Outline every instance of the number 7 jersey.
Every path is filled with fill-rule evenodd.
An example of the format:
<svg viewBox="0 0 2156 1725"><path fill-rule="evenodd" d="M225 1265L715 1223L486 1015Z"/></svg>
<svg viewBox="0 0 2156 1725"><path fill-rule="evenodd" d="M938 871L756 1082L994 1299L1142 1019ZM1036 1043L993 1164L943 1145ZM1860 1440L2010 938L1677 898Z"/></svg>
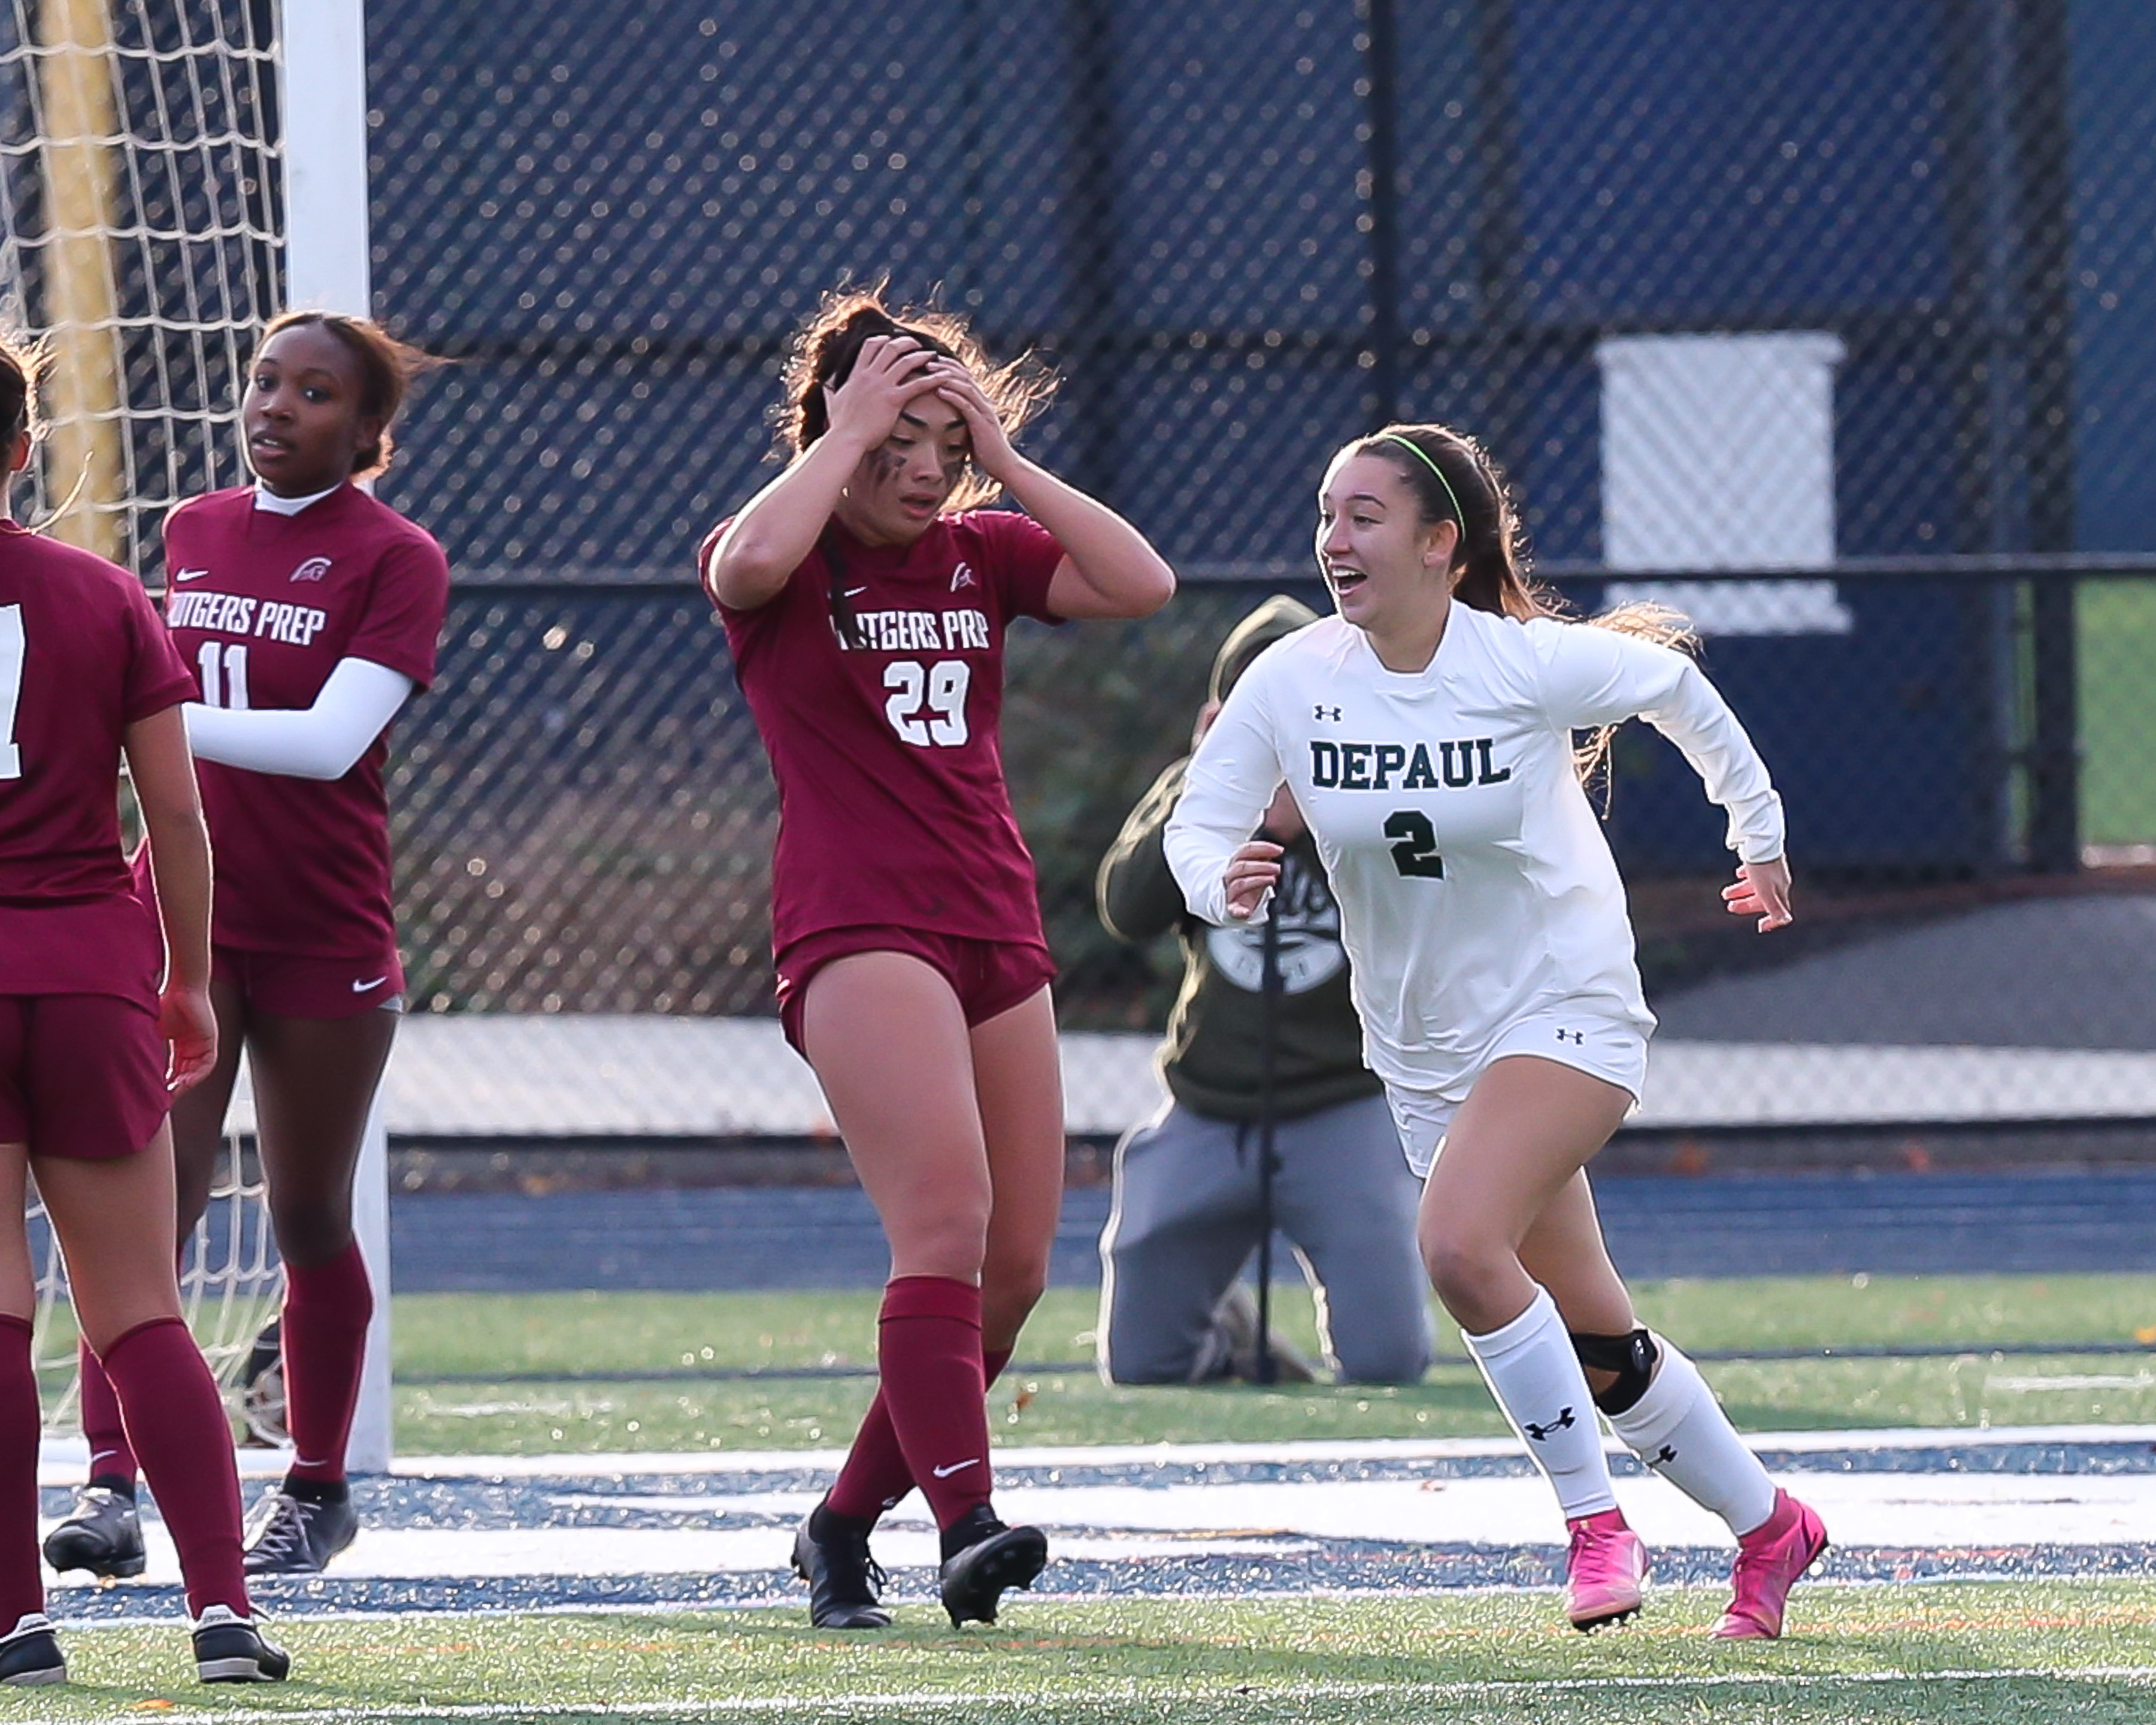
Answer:
<svg viewBox="0 0 2156 1725"><path fill-rule="evenodd" d="M1285 780L1309 824L1339 902L1369 1065L1388 1084L1457 1096L1475 1076L1484 1053L1512 1022L1563 1000L1653 1029L1639 979L1622 886L1608 844L1573 768L1573 732L1642 716L1677 744L1730 816L1729 844L1747 861L1781 855L1781 803L1750 741L1722 698L1686 655L1602 628L1542 619L1525 624L1454 603L1433 662L1416 674L1387 670L1361 631L1336 617L1313 624L1271 647L1246 670L1194 756L1164 844L1193 912L1215 924L1227 922L1223 875L1229 857L1253 832L1276 788Z"/></svg>
<svg viewBox="0 0 2156 1725"><path fill-rule="evenodd" d="M1064 552L1047 530L1019 513L982 510L939 518L908 547L868 547L834 526L842 596L854 619L856 645L842 639L830 598L831 567L824 547L813 552L768 603L748 611L720 606L738 680L770 757L781 804L770 898L774 951L829 927L882 924L986 940L1043 942L1035 874L1009 803L998 743L1006 627L1016 615L1053 622L1046 591ZM706 541L699 567L707 571L722 525Z"/></svg>

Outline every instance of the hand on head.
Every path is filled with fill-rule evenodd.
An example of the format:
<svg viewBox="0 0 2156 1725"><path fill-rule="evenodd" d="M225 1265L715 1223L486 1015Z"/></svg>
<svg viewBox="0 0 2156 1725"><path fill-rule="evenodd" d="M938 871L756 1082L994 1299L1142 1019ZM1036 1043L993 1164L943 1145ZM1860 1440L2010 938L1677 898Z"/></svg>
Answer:
<svg viewBox="0 0 2156 1725"><path fill-rule="evenodd" d="M1758 916L1758 931L1764 934L1794 921L1789 902L1791 879L1786 859L1779 858L1760 862L1738 865L1736 881L1722 891L1727 910L1733 915Z"/></svg>
<svg viewBox="0 0 2156 1725"><path fill-rule="evenodd" d="M913 398L938 388L943 380L932 371L941 356L906 336L875 336L865 339L846 381L836 387L824 386L831 434L866 450L882 444L892 433L901 411Z"/></svg>
<svg viewBox="0 0 2156 1725"><path fill-rule="evenodd" d="M1018 456L998 413L973 374L957 359L938 357L929 369L939 396L958 410L967 424L973 463L982 474L999 482L1008 480Z"/></svg>

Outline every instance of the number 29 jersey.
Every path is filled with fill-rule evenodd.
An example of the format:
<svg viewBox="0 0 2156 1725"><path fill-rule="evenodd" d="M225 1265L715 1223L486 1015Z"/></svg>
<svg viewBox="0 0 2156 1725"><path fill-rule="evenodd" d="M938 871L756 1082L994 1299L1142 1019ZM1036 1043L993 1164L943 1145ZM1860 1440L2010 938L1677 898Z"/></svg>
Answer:
<svg viewBox="0 0 2156 1725"><path fill-rule="evenodd" d="M257 506L252 487L219 490L179 505L166 519L166 623L208 706L259 710L310 708L341 660L356 656L407 676L422 691L432 682L449 586L447 559L430 535L364 491L347 484L289 516ZM341 778L326 783L198 760L198 773L218 874L213 937L218 944L251 951L371 960L395 947L384 762L386 730Z"/></svg>
<svg viewBox="0 0 2156 1725"><path fill-rule="evenodd" d="M1573 732L1643 716L1680 747L1729 816L1728 844L1748 862L1782 854L1781 803L1753 745L1726 703L1686 655L1588 624L1503 619L1454 602L1433 662L1415 674L1386 670L1362 631L1336 616L1285 638L1252 662L1195 753L1164 842L1168 860L1195 915L1227 922L1223 874L1230 854L1250 837L1276 787L1285 780L1306 817L1338 899L1369 1065L1389 1085L1461 1096L1499 1036L1518 1019L1564 1001L1651 1031L1621 884L1609 847L1573 768Z"/></svg>
<svg viewBox="0 0 2156 1725"><path fill-rule="evenodd" d="M830 562L819 546L767 604L747 611L719 605L739 682L770 758L780 802L770 901L774 952L824 929L860 925L896 926L984 940L1044 942L1034 871L1010 804L998 742L1006 627L1018 615L1052 622L1046 592L1064 552L1045 527L1014 511L977 511L939 518L908 547L867 547L833 524L824 542L835 545L859 645L844 642L830 603ZM699 560L708 591L710 560L724 524L706 539Z"/></svg>

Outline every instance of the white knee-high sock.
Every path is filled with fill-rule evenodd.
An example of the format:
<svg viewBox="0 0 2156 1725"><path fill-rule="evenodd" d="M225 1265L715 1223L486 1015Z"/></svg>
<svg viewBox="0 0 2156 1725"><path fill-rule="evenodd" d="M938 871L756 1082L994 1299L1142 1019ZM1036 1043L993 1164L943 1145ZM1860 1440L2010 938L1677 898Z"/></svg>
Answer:
<svg viewBox="0 0 2156 1725"><path fill-rule="evenodd" d="M1461 1334L1500 1406L1525 1442L1532 1458L1552 1486L1568 1521L1616 1507L1596 1415L1584 1372L1549 1292L1537 1286L1532 1302L1517 1318L1487 1335Z"/></svg>
<svg viewBox="0 0 2156 1725"><path fill-rule="evenodd" d="M1613 1431L1645 1462L1698 1503L1721 1517L1740 1536L1763 1525L1774 1511L1776 1488L1759 1461L1743 1442L1692 1361L1656 1334L1659 1360L1654 1379L1641 1399L1623 1414L1606 1415Z"/></svg>

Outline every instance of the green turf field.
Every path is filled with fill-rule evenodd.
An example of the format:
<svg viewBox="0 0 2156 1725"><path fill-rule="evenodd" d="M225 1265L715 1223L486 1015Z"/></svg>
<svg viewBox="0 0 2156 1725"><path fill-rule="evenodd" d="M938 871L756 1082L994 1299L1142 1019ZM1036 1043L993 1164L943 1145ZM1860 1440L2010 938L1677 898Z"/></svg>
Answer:
<svg viewBox="0 0 2156 1725"><path fill-rule="evenodd" d="M285 1637L299 1666L282 1688L217 1692L175 1682L182 1644L177 1631L130 1628L69 1632L75 1684L0 1701L0 1717L61 1720L297 1715L329 1719L618 1720L1011 1721L1029 1725L1273 1725L1273 1722L1533 1721L1536 1725L1727 1722L1807 1725L1856 1720L1992 1725L1992 1722L2143 1721L2156 1714L2156 1584L1822 1587L1799 1595L1802 1622L1779 1645L1717 1645L1703 1639L1722 1596L1707 1589L1665 1590L1633 1627L1586 1639L1561 1626L1553 1593L1289 1600L1015 1600L999 1630L952 1633L927 1605L905 1607L892 1633L853 1638L808 1629L794 1611L293 1623Z"/></svg>
<svg viewBox="0 0 2156 1725"><path fill-rule="evenodd" d="M848 1437L873 1388L868 1377L702 1376L870 1366L875 1294L839 1293L398 1296L394 1307L398 1449L404 1455L835 1447ZM2156 1422L2156 1276L2037 1278L1849 1278L1646 1283L1635 1291L1643 1317L1694 1352L1825 1347L1958 1347L1967 1351L1935 1358L1728 1361L1710 1364L1710 1375L1741 1427L1753 1430ZM1090 1371L1014 1371L995 1390L993 1427L1005 1442L1040 1445L1501 1435L1501 1420L1448 1326L1439 1325L1445 1358L1420 1385L1389 1389L1322 1386L1116 1389ZM1046 1297L1022 1342L1020 1364L1090 1361L1096 1307L1091 1291L1056 1289ZM1315 1344L1308 1296L1296 1291L1281 1300L1281 1327L1306 1348ZM2097 1356L2002 1353L2002 1348L2046 1343L2103 1344L2118 1352ZM578 1381L580 1373L640 1374L643 1381Z"/></svg>

